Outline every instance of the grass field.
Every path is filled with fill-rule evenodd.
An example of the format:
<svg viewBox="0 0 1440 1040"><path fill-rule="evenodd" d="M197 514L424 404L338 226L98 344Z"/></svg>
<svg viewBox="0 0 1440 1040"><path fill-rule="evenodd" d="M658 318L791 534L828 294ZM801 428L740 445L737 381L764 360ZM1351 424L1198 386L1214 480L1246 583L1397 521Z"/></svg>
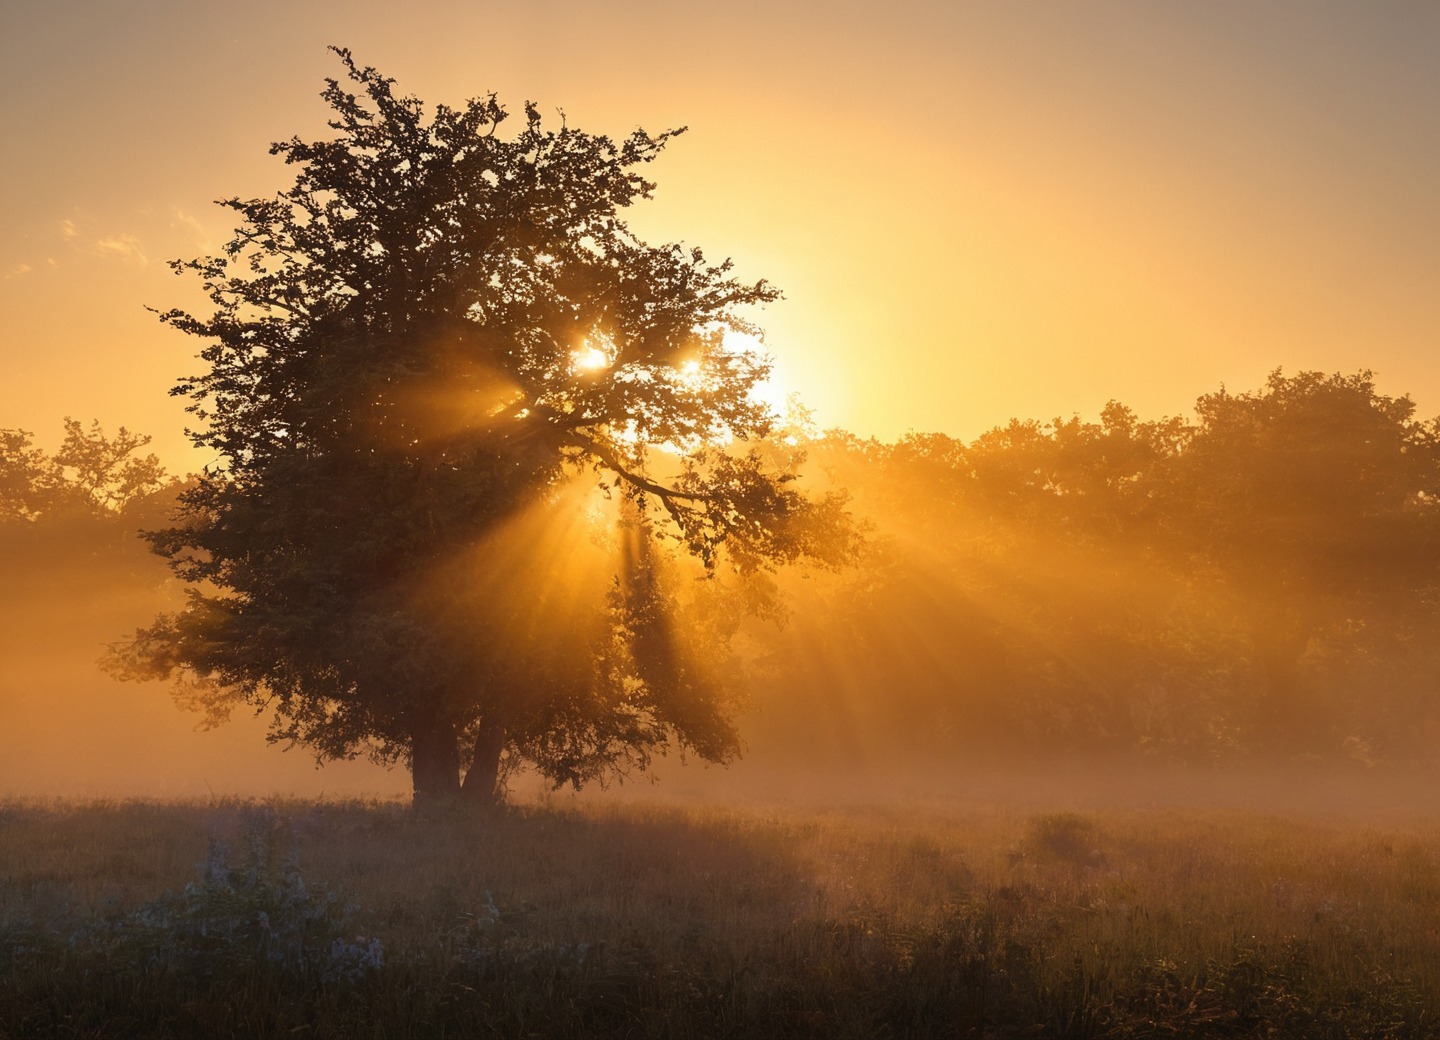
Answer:
<svg viewBox="0 0 1440 1040"><path fill-rule="evenodd" d="M418 815L398 804L282 802L15 804L0 805L0 1037L496 1037L1440 1037L1440 828L1420 820L1374 823L1233 809L1145 808L1088 811L912 805L850 809L690 807L608 803L522 806L494 816Z"/></svg>

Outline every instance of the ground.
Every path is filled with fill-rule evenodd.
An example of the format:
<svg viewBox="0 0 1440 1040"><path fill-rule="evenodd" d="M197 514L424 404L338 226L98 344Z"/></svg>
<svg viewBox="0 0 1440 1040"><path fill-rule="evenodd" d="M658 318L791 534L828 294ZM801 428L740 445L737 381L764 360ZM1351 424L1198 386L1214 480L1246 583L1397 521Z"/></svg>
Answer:
<svg viewBox="0 0 1440 1040"><path fill-rule="evenodd" d="M420 815L395 802L8 803L0 811L0 1037L76 1036L1117 1037L1440 1037L1440 819L1427 810L1345 806L1326 811L1184 804L1093 807L973 797L846 804L782 801L723 806L608 799L531 801L499 814Z"/></svg>

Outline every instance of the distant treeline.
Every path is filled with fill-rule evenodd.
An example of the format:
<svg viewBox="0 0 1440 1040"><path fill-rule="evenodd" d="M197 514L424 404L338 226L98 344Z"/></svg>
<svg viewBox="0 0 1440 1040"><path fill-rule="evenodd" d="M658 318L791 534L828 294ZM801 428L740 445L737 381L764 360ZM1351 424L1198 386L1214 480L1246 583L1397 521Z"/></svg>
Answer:
<svg viewBox="0 0 1440 1040"><path fill-rule="evenodd" d="M6 576L0 590L0 607L32 611L56 598L68 601L64 610L83 608L103 584L157 585L166 577L166 570L139 536L141 530L161 525L172 510L182 481L168 475L157 456L143 452L151 439L122 427L111 437L95 421L88 426L66 417L61 447L52 454L34 445L32 431L0 427L0 572Z"/></svg>
<svg viewBox="0 0 1440 1040"><path fill-rule="evenodd" d="M1371 374L1276 373L1256 392L1203 395L1193 417L1144 421L1112 401L1097 421L1012 422L967 443L942 435L911 435L889 445L836 433L813 439L810 461L825 478L850 490L854 512L873 525L866 560L845 573L799 583L789 629L771 639L760 704L775 739L841 756L1128 751L1193 761L1255 755L1346 759L1362 765L1434 759L1440 740L1440 428L1415 417L1412 401L1377 393Z"/></svg>
<svg viewBox="0 0 1440 1040"><path fill-rule="evenodd" d="M1015 421L968 442L937 434L912 434L894 443L792 430L809 452L808 480L849 492L852 514L867 527L860 562L835 573L780 574L788 605L785 623L746 622L732 664L755 709L741 723L753 750L804 762L949 760L989 753L1132 753L1191 761L1256 756L1331 758L1366 765L1433 760L1440 737L1440 428L1416 418L1411 400L1379 394L1370 374L1276 373L1257 392L1203 395L1192 418L1143 419L1113 401L1097 420ZM11 610L60 591L83 598L86 582L155 589L167 574L136 533L162 524L181 485L143 451L147 438L67 421L62 449L47 455L21 430L0 430L0 565Z"/></svg>

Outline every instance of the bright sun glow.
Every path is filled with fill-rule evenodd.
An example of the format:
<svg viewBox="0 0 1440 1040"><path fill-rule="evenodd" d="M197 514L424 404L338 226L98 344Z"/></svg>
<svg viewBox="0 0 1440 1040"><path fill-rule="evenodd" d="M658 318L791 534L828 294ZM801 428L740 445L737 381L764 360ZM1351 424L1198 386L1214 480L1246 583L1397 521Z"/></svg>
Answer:
<svg viewBox="0 0 1440 1040"><path fill-rule="evenodd" d="M604 350L592 345L588 345L572 353L571 360L573 370L578 374L600 372L611 365L611 357Z"/></svg>
<svg viewBox="0 0 1440 1040"><path fill-rule="evenodd" d="M789 416L790 410L789 397L793 391L783 381L773 358L760 338L752 334L730 330L725 332L723 341L726 349L734 353L762 355L770 359L771 365L768 377L754 386L749 394L752 400L765 405L776 415L783 419Z"/></svg>

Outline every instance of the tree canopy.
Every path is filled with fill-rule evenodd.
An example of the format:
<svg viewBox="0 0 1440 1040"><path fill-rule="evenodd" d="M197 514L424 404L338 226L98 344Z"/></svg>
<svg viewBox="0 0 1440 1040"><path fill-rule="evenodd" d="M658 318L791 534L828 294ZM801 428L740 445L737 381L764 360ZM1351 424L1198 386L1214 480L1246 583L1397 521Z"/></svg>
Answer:
<svg viewBox="0 0 1440 1040"><path fill-rule="evenodd" d="M166 521L181 483L167 475L157 456L144 451L151 438L120 427L112 436L96 420L88 424L66 417L59 447L53 453L35 445L31 432L16 428L0 428L0 576L0 606L28 617L38 616L49 602L65 601L67 618L139 596L153 603L155 590L164 583L165 571L137 537L140 530Z"/></svg>
<svg viewBox="0 0 1440 1040"><path fill-rule="evenodd" d="M493 798L501 754L524 757L556 781L580 783L674 745L722 761L739 747L722 686L705 678L675 638L663 583L671 554L692 555L707 571L759 569L842 553L849 537L839 498L808 499L794 484L795 454L767 441L775 418L754 390L769 372L765 354L748 346L754 308L778 298L766 282L744 282L696 248L640 242L622 216L655 187L639 173L680 131L613 139L546 123L532 103L512 135L507 110L493 95L432 110L338 48L347 78L327 80L331 138L281 141L271 149L297 170L293 186L270 198L223 201L241 223L222 255L173 264L202 281L215 310L206 316L171 309L161 320L204 341L202 369L176 386L197 420L191 439L214 459L184 496L176 522L148 536L190 588L187 607L138 632L113 663L123 676L173 676L195 704L219 718L238 702L274 712L274 738L307 745L320 754L410 761L417 797L461 790ZM576 480L615 514L615 560L608 586L563 627L550 610L554 560L511 566L520 520L538 508L574 507ZM540 629L539 652L516 645L517 617Z"/></svg>
<svg viewBox="0 0 1440 1040"><path fill-rule="evenodd" d="M876 527L860 565L799 588L795 625L764 640L776 665L756 695L771 732L751 734L760 752L824 726L845 761L867 745L877 757L914 763L988 754L1127 753L1196 760L1245 756L1344 756L1359 762L1434 760L1440 713L1432 682L1440 645L1440 423L1418 417L1412 400L1378 391L1371 373L1275 372L1256 390L1205 393L1191 416L1145 420L1113 401L1093 420L1013 421L967 442L940 434L911 435L889 445L834 433L808 444L812 459L851 492L854 513Z"/></svg>
<svg viewBox="0 0 1440 1040"><path fill-rule="evenodd" d="M51 455L34 445L32 432L16 428L0 429L0 525L34 521L43 517L50 521L62 516L116 517L133 510L171 483L157 455L138 453L150 443L151 438L120 427L115 436L107 436L97 420L87 426L69 416L62 421L65 432L60 448Z"/></svg>

